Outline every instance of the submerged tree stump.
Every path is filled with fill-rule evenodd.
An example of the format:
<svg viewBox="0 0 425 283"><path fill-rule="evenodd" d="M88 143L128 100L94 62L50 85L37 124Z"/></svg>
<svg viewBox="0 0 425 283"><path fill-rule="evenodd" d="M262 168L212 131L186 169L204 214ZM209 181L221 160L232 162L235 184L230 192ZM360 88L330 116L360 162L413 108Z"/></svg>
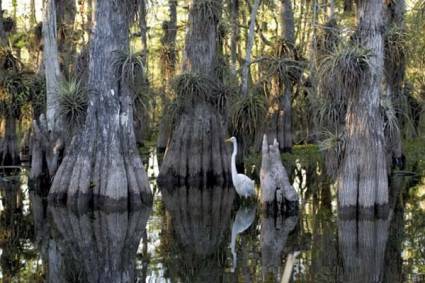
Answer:
<svg viewBox="0 0 425 283"><path fill-rule="evenodd" d="M261 202L264 209L269 210L271 209L276 210L282 210L287 202L296 203L298 202L298 194L290 183L287 172L283 165L281 160L278 141L275 138L273 145L268 145L267 136L264 134L262 146L262 161L260 174L261 192Z"/></svg>

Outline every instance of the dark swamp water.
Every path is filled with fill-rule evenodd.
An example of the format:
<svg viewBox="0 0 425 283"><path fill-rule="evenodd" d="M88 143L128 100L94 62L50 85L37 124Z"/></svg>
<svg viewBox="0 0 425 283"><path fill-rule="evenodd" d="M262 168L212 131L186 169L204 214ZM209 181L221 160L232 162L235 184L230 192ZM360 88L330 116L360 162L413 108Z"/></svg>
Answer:
<svg viewBox="0 0 425 283"><path fill-rule="evenodd" d="M264 215L256 203L241 203L232 188L216 188L202 189L185 187L165 189L159 189L152 184L155 194L153 206L138 210L121 212L93 211L74 212L62 207L50 207L44 198L35 194L27 186L25 170L16 178L3 178L0 184L0 281L5 282L359 282L425 282L425 186L419 184L420 178L395 176L391 180L391 198L389 215L380 219L338 219L337 215L335 190L319 168L310 168L301 165L291 173L291 179L301 195L299 212L286 215Z"/></svg>

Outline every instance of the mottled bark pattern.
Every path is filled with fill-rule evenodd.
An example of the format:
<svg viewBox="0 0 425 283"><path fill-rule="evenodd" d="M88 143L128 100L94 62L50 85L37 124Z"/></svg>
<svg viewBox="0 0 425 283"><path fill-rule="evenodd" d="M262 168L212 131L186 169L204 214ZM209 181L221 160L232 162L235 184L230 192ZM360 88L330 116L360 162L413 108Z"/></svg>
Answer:
<svg viewBox="0 0 425 283"><path fill-rule="evenodd" d="M117 78L116 71L113 67L114 53L118 51L127 51L129 46L128 29L128 22L125 3L118 1L97 0L96 5L96 13L95 24L91 38L88 87L90 94L85 125L80 134L74 137L68 152L57 173L53 182L49 197L54 200L61 201L66 201L68 205L85 206L91 202L95 205L100 205L104 207L116 207L139 206L143 202L151 202L152 197L146 173L136 147L133 126L132 99L130 90L125 83Z"/></svg>
<svg viewBox="0 0 425 283"><path fill-rule="evenodd" d="M370 74L362 82L358 93L349 97L348 107L346 117L346 128L345 151L337 180L338 184L339 207L350 207L356 209L360 207L372 208L376 205L380 206L388 203L388 187L383 126L383 119L380 112L380 87L383 76L384 53L383 36L384 27L383 16L383 0L363 0L359 2L358 21L358 41L363 48L370 49L373 54L370 58Z"/></svg>
<svg viewBox="0 0 425 283"><path fill-rule="evenodd" d="M0 164L4 166L14 165L18 165L20 163L20 159L18 149L16 132L17 128L17 119L9 114L8 114L5 120L5 133L0 142Z"/></svg>

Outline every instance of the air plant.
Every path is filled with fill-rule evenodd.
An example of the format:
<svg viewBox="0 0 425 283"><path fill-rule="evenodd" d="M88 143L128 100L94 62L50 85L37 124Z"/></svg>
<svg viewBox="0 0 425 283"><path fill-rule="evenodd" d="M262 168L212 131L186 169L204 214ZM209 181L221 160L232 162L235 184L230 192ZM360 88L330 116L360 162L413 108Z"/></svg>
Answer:
<svg viewBox="0 0 425 283"><path fill-rule="evenodd" d="M342 95L346 94L353 95L357 94L361 85L369 78L371 51L356 45L349 45L349 46L337 48L334 52L324 58L320 66L319 75L321 77L320 86L321 92L330 94L338 92Z"/></svg>
<svg viewBox="0 0 425 283"><path fill-rule="evenodd" d="M28 101L30 91L29 86L29 82L27 74L28 73L22 72L8 71L10 72L3 72L0 81L0 90L2 94L0 100L1 98L1 112L10 114L15 116L19 116L20 110L24 103Z"/></svg>
<svg viewBox="0 0 425 283"><path fill-rule="evenodd" d="M84 121L85 116L88 103L87 93L78 80L74 79L67 80L61 80L58 91L58 102L60 109L60 113L69 127L81 126Z"/></svg>
<svg viewBox="0 0 425 283"><path fill-rule="evenodd" d="M266 100L264 95L259 92L250 92L247 96L235 95L233 96L231 105L230 110L230 118L232 126L236 133L240 135L254 136L258 132L260 128L264 123L267 111L266 104Z"/></svg>
<svg viewBox="0 0 425 283"><path fill-rule="evenodd" d="M113 55L113 67L115 71L116 77L120 79L121 81L127 83L134 91L139 87L145 83L143 55L139 52L135 52L131 51L115 51Z"/></svg>

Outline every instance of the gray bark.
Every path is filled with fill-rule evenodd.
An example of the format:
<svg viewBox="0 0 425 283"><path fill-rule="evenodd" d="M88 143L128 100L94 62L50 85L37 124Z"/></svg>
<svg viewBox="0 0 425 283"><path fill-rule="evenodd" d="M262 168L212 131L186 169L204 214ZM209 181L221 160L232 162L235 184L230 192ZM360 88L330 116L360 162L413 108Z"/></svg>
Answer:
<svg viewBox="0 0 425 283"><path fill-rule="evenodd" d="M142 50L143 58L145 67L147 67L148 57L147 35L148 29L146 19L146 4L145 0L140 0L139 3L139 22L141 34Z"/></svg>
<svg viewBox="0 0 425 283"><path fill-rule="evenodd" d="M276 205L278 210L283 209L286 201L294 202L298 202L298 195L289 180L287 172L281 161L279 145L275 139L272 145L268 144L267 136L264 134L262 148L262 160L260 173L261 191L261 202L264 209L272 205Z"/></svg>
<svg viewBox="0 0 425 283"><path fill-rule="evenodd" d="M6 45L7 43L7 37L6 33L4 29L3 22L3 13L2 0L0 0L0 46Z"/></svg>
<svg viewBox="0 0 425 283"><path fill-rule="evenodd" d="M383 76L384 54L383 29L384 25L383 18L384 7L382 1L378 0L363 1L359 1L358 36L359 43L362 47L370 50L374 54L370 58L370 73L360 83L359 91L349 97L348 107L346 117L345 150L339 173L337 178L339 207L345 208L349 207L355 209L362 208L381 207L388 203L388 186L383 127L383 119L380 112L380 87Z"/></svg>
<svg viewBox="0 0 425 283"><path fill-rule="evenodd" d="M57 36L58 50L60 55L62 59L61 66L62 71L70 76L72 75L72 67L75 66L76 60L76 53L74 41L74 27L76 16L76 1L72 0L56 0L57 18Z"/></svg>
<svg viewBox="0 0 425 283"><path fill-rule="evenodd" d="M280 149L284 151L290 151L292 148L292 105L291 107L292 99L292 87L291 82L286 82L283 88L283 94L280 100L280 108L278 122L278 141L280 145ZM293 48L295 47L295 30L293 9L292 4L292 0L281 0L282 33L281 37Z"/></svg>
<svg viewBox="0 0 425 283"><path fill-rule="evenodd" d="M190 98L190 103L184 106L173 130L161 168L158 178L159 182L175 183L188 182L193 185L198 185L213 182L220 184L228 182L230 173L230 159L224 144L224 135L225 129L221 115L215 105L203 100L195 100ZM193 0L191 9L189 13L189 23L187 32L183 67L186 72L201 74L212 80L217 80L216 72L218 37L218 25L219 15L205 18L200 9L201 5L207 5L201 0ZM211 1L209 5L216 5L217 10L221 9L222 1Z"/></svg>
<svg viewBox="0 0 425 283"><path fill-rule="evenodd" d="M137 150L133 125L133 104L131 91L126 82L120 79L113 66L115 52L127 52L129 47L129 21L125 3L102 0L98 0L96 4L96 24L93 29L90 47L88 89L91 89L85 124L80 133L74 136L67 153L54 179L49 196L51 200L65 202L71 206L85 206L92 203L96 206L122 208L139 206L143 203L151 203L152 197L147 176Z"/></svg>
<svg viewBox="0 0 425 283"><path fill-rule="evenodd" d="M231 35L231 59L232 71L235 75L236 74L237 64L237 46L239 38L239 0L231 0L231 30L232 28Z"/></svg>
<svg viewBox="0 0 425 283"><path fill-rule="evenodd" d="M389 40L395 40L386 37L384 73L385 75L386 90L384 93L383 99L385 103L387 120L391 120L395 121L395 127L386 129L386 137L388 157L388 164L392 161L396 164L402 167L401 161L403 153L401 137L400 120L395 109L401 109L401 98L403 90L403 82L405 77L406 59L404 51L405 50L390 48L390 45L394 45L394 42L389 42ZM404 32L404 28L405 0L398 0L396 1L392 1L386 6L387 21L386 26L389 29L394 28ZM399 48L403 48L401 41Z"/></svg>
<svg viewBox="0 0 425 283"><path fill-rule="evenodd" d="M344 0L344 12L352 12L353 8L353 0Z"/></svg>
<svg viewBox="0 0 425 283"><path fill-rule="evenodd" d="M247 44L245 60L242 71L241 93L243 96L247 96L248 94L249 69L251 64L251 55L254 42L255 32L256 18L259 6L261 0L255 0L254 4L251 10L249 30L247 40Z"/></svg>

